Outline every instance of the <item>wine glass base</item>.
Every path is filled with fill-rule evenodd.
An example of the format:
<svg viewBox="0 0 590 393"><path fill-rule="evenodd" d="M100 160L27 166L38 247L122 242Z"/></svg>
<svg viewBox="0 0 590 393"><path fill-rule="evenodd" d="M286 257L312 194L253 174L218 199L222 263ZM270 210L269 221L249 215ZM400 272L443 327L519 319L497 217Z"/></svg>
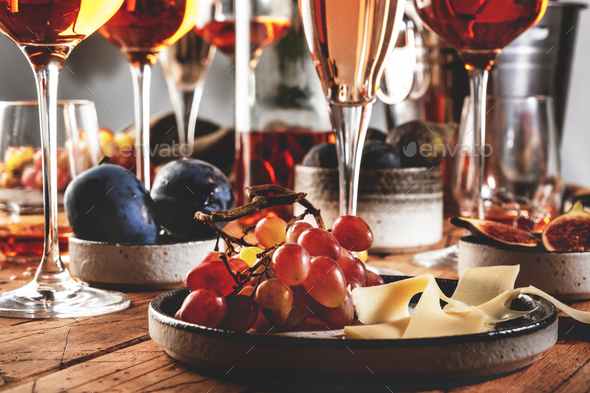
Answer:
<svg viewBox="0 0 590 393"><path fill-rule="evenodd" d="M129 307L130 301L127 295L119 292L101 290L84 286L70 279L66 290L57 291L49 287L42 287L35 281L15 290L8 291L0 296L0 317L25 318L59 318L80 317L100 315L123 310Z"/></svg>
<svg viewBox="0 0 590 393"><path fill-rule="evenodd" d="M413 260L414 264L422 267L431 268L458 270L458 266L459 248L457 244L446 248L436 250L419 253L414 255Z"/></svg>

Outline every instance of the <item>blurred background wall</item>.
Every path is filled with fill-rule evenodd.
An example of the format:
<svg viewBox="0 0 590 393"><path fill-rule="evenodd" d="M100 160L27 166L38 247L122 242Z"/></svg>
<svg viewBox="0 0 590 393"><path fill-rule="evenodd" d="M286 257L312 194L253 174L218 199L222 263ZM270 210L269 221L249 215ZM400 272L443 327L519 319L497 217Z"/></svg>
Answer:
<svg viewBox="0 0 590 393"><path fill-rule="evenodd" d="M74 50L61 74L59 97L66 99L86 99L95 101L100 125L117 131L134 121L132 83L129 67L120 52L96 32ZM590 15L588 9L581 12L578 24L576 46L562 144L562 169L566 182L590 187L590 96L590 73L587 68L590 61ZM204 90L207 94L203 97L198 116L225 126L233 122L233 110L234 72L228 59L218 52L209 72ZM36 92L32 72L24 56L13 42L0 34L0 100L36 100ZM152 80L151 112L154 114L173 110L160 66L155 65ZM373 112L372 127L385 130L384 108L378 104ZM590 0L578 0L588 4Z"/></svg>

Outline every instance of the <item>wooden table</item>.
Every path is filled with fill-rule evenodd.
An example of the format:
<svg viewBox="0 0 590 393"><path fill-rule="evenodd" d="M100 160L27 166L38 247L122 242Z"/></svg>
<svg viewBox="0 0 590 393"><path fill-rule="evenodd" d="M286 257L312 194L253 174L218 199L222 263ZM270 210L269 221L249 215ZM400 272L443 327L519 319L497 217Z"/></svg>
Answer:
<svg viewBox="0 0 590 393"><path fill-rule="evenodd" d="M145 293L129 293L132 303L130 308L122 312L95 317L42 320L0 318L0 391L15 392L130 392L134 391L151 392L159 391L213 393L255 393L263 390L235 384L207 376L170 358L149 336L147 312L148 305L158 292ZM475 385L451 389L452 393L487 392L515 393L520 392L587 392L590 388L590 343L582 340L590 338L590 331L582 326L562 326L558 343L529 368L504 377ZM456 271L419 268L411 263L411 255L394 255L383 257L372 256L369 263L400 270L409 275L431 273L438 277L457 278ZM35 266L0 264L0 290L5 291L21 286L31 279L35 271ZM455 243L462 233L446 227L444 238L436 247L442 247ZM586 310L590 309L590 302L575 303L574 307ZM560 325L564 325L565 319L560 319Z"/></svg>

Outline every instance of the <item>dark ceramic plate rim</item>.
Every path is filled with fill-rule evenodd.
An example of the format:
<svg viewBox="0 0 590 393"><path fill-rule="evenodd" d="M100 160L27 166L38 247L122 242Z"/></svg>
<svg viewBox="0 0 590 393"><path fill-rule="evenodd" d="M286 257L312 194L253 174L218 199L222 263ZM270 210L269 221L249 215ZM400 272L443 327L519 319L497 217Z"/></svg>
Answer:
<svg viewBox="0 0 590 393"><path fill-rule="evenodd" d="M527 295L544 304L549 308L549 312L540 320L526 323L519 327L489 332L464 335L429 338L399 339L380 339L372 340L350 339L325 339L281 336L267 336L249 333L241 333L214 328L210 328L181 321L167 315L159 307L164 301L189 290L186 286L166 292L153 299L150 303L149 314L159 322L174 328L216 339L229 340L261 345L311 347L318 348L345 348L346 346L355 348L380 349L411 347L437 346L499 340L510 337L517 337L544 329L554 323L557 319L557 312L555 306L550 302L535 295ZM387 283L411 277L404 276L383 276ZM437 279L439 283L456 284L458 280Z"/></svg>
<svg viewBox="0 0 590 393"><path fill-rule="evenodd" d="M496 243L491 240L486 242L480 239L473 235L465 236L459 240L467 243L481 246L485 246L496 249L504 251L530 253L546 254L559 255L563 255L590 256L590 251L580 252L549 251L544 248L540 247L525 247L519 246L503 245L500 243Z"/></svg>

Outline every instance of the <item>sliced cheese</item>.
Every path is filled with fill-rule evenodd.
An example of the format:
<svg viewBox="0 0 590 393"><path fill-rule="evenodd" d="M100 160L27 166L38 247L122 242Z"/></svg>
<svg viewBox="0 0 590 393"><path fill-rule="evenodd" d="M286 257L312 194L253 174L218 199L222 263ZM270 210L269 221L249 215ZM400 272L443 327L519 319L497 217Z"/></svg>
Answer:
<svg viewBox="0 0 590 393"><path fill-rule="evenodd" d="M352 299L359 321L365 325L376 324L395 321L410 316L408 308L411 298L425 289L429 282L429 277L425 275L394 282L383 285L364 288L357 288L352 291Z"/></svg>
<svg viewBox="0 0 590 393"><path fill-rule="evenodd" d="M432 275L421 276L380 286L365 288L358 288L352 291L353 302L360 322L367 325L346 327L345 334L347 338L399 338L432 337L480 332L484 324L485 314L481 311L462 302L449 298L441 291ZM418 293L423 293L410 318L408 306L411 298ZM440 304L440 299L447 301L453 310L448 314L443 311Z"/></svg>
<svg viewBox="0 0 590 393"><path fill-rule="evenodd" d="M457 287L451 299L460 300L470 306L477 306L485 303L495 298L506 291L514 289L514 285L520 269L518 264L513 266L495 266L474 268L470 267L466 268L459 280Z"/></svg>
<svg viewBox="0 0 590 393"><path fill-rule="evenodd" d="M566 305L548 294L537 288L532 286L528 286L530 287L520 289L521 293L534 294L539 296L551 302L554 306L562 311L571 317L581 322L586 324L590 324L590 310L588 311L577 310L573 308Z"/></svg>
<svg viewBox="0 0 590 393"><path fill-rule="evenodd" d="M441 297L457 310L464 307L458 301L446 298L442 293L436 282L432 276L430 276L429 284L425 288L419 301L414 310L407 328L402 337L403 338L412 338L435 337L477 333L481 332L485 319L485 313L477 308L472 307L470 312L453 315L446 314L441 307L440 302Z"/></svg>
<svg viewBox="0 0 590 393"><path fill-rule="evenodd" d="M366 325L347 326L344 330L346 338L367 339L390 339L436 337L477 333L493 329L495 323L523 316L531 312L509 310L510 302L521 294L535 294L551 302L558 308L577 320L586 323L590 323L590 311L575 310L535 287L513 289L520 266L516 265L467 269L459 281L455 294L450 299L443 294L432 275L424 275L380 286L354 289L352 293L353 302L359 321ZM418 293L423 293L411 316L408 308L410 299ZM448 303L443 310L440 305L441 299Z"/></svg>
<svg viewBox="0 0 590 393"><path fill-rule="evenodd" d="M503 320L508 320L523 316L533 311L534 310L524 311L517 311L509 309L510 302L521 294L521 289L509 290L502 293L485 303L476 307L486 314L486 324L493 324Z"/></svg>
<svg viewBox="0 0 590 393"><path fill-rule="evenodd" d="M402 337L407 328L411 318L410 316L391 322L372 325L364 325L348 326L344 328L345 337L349 339L398 339Z"/></svg>

